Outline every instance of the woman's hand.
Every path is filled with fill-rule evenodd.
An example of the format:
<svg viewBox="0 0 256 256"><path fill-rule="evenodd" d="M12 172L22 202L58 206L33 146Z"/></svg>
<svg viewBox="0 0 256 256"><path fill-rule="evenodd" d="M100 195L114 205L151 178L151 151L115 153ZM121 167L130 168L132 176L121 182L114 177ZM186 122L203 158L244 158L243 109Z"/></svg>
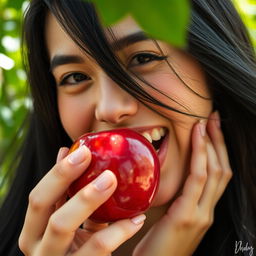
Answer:
<svg viewBox="0 0 256 256"><path fill-rule="evenodd" d="M82 174L89 164L91 159L91 154L88 148L83 146L67 156L68 149L64 148L60 149L57 159L57 163L45 176L31 192L29 198L29 202L24 225L19 240L19 245L23 253L27 256L60 256L67 255L80 256L92 255L99 256L108 255L138 231L142 227L145 215L138 216L130 220L128 219L115 222L111 225L103 224L95 224L87 219L93 212L111 196L115 189L117 184L115 175L109 171L105 171L92 182L79 191L78 193L66 202L66 192L71 183ZM85 229L79 229L82 222Z"/></svg>
<svg viewBox="0 0 256 256"><path fill-rule="evenodd" d="M166 213L149 231L137 246L132 256L156 256L154 255L168 256L172 255L187 256L192 255L207 231L213 222L214 209L217 203L224 191L232 175L227 152L222 132L221 132L218 113L216 112L210 116L207 126L201 122L197 123L194 128L192 134L192 151L190 168L190 172L185 182L181 195L175 200Z"/></svg>

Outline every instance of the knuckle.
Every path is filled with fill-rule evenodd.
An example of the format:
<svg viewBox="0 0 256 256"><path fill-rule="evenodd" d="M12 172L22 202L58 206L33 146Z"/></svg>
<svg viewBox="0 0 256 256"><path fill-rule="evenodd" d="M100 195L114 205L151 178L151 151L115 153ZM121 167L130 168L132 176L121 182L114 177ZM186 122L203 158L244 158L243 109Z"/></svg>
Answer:
<svg viewBox="0 0 256 256"><path fill-rule="evenodd" d="M223 172L221 168L217 163L212 169L211 171L215 177L219 178L220 177L221 177Z"/></svg>
<svg viewBox="0 0 256 256"><path fill-rule="evenodd" d="M118 227L119 237L123 239L121 240L126 240L130 238L134 233L134 227L135 226L131 225L130 219L129 221L125 220L119 222Z"/></svg>
<svg viewBox="0 0 256 256"><path fill-rule="evenodd" d="M120 231L120 236L125 237L130 236L128 235L134 231L133 225L132 227L130 224L130 220L129 223L126 221L121 222L119 224L120 228L119 233Z"/></svg>
<svg viewBox="0 0 256 256"><path fill-rule="evenodd" d="M179 227L183 229L188 229L196 227L200 230L203 231L208 230L209 228L213 223L213 218L206 215L206 216L201 217L191 216L183 216L180 220L178 224Z"/></svg>
<svg viewBox="0 0 256 256"><path fill-rule="evenodd" d="M23 253L27 252L27 242L24 235L22 233L19 237L18 241L18 245L20 249Z"/></svg>
<svg viewBox="0 0 256 256"><path fill-rule="evenodd" d="M206 172L200 172L202 171L198 172L195 174L195 178L197 182L201 184L204 183L205 183L206 179L207 181L207 176Z"/></svg>
<svg viewBox="0 0 256 256"><path fill-rule="evenodd" d="M230 167L229 167L224 170L225 176L228 182L232 177L233 175L233 173Z"/></svg>
<svg viewBox="0 0 256 256"><path fill-rule="evenodd" d="M189 216L183 216L179 223L179 226L182 228L189 228L193 226L194 226L195 222L194 218Z"/></svg>
<svg viewBox="0 0 256 256"><path fill-rule="evenodd" d="M77 195L80 202L81 201L83 203L87 203L92 201L93 203L92 196L93 198L93 193L92 195L90 188L89 190L87 185L86 187L80 190Z"/></svg>
<svg viewBox="0 0 256 256"><path fill-rule="evenodd" d="M33 209L31 210L37 211L43 208L44 206L44 200L43 202L42 198L36 190L32 190L29 195L29 206Z"/></svg>
<svg viewBox="0 0 256 256"><path fill-rule="evenodd" d="M87 206L88 210L93 211L94 211L97 206L100 205L100 201L101 202L97 197L97 200L94 200L96 191L94 194L91 188L90 187L92 186L86 186L85 189L80 189L82 190L78 192L77 196L80 203Z"/></svg>
<svg viewBox="0 0 256 256"><path fill-rule="evenodd" d="M100 235L97 234L99 233L95 233L91 238L92 238L91 240L93 248L95 248L96 251L107 253L111 253L112 249Z"/></svg>
<svg viewBox="0 0 256 256"><path fill-rule="evenodd" d="M211 216L208 221L208 225L211 226L213 225L214 221L214 220L213 216Z"/></svg>
<svg viewBox="0 0 256 256"><path fill-rule="evenodd" d="M24 233L24 231L22 231L18 239L18 246L20 250L23 254L27 256L32 254L32 250L30 245L29 236Z"/></svg>
<svg viewBox="0 0 256 256"><path fill-rule="evenodd" d="M200 219L200 223L199 225L201 229L202 230L204 231L209 229L209 228L213 223L213 218L211 217L205 216L207 217L204 217Z"/></svg>
<svg viewBox="0 0 256 256"><path fill-rule="evenodd" d="M57 214L53 214L50 218L48 224L49 228L53 234L54 233L56 235L64 234L68 232L67 227L66 227L64 222L62 221L61 216L60 218Z"/></svg>
<svg viewBox="0 0 256 256"><path fill-rule="evenodd" d="M69 181L71 177L71 172L66 171L67 167L64 164L62 160L61 162L57 164L53 167L53 171L54 175L58 178L57 179L61 180L65 182L65 181Z"/></svg>

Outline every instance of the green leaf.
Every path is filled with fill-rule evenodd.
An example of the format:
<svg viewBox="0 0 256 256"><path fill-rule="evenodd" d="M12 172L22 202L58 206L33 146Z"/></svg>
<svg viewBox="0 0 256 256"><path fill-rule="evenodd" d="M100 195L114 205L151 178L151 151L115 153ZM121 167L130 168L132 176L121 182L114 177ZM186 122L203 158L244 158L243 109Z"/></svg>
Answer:
<svg viewBox="0 0 256 256"><path fill-rule="evenodd" d="M109 26L112 25L118 21L126 15L128 11L127 6L127 2L122 0L89 0L94 3L95 3L96 7L99 12L100 18L101 18L103 23L105 26Z"/></svg>
<svg viewBox="0 0 256 256"><path fill-rule="evenodd" d="M161 40L168 42L175 46L182 47L186 47L186 39L187 31L190 15L190 7L189 0L132 0L128 1L120 0L91 0L89 1L94 2L100 14L104 25L109 26L121 19L127 14L132 15L145 32L152 37Z"/></svg>
<svg viewBox="0 0 256 256"><path fill-rule="evenodd" d="M154 38L162 40L170 43L175 46L182 47L186 47L186 41L187 29L189 21L189 13L190 8L188 0L157 0L159 1L151 0L133 0L132 3L132 12L131 12L133 16L143 29L147 33Z"/></svg>

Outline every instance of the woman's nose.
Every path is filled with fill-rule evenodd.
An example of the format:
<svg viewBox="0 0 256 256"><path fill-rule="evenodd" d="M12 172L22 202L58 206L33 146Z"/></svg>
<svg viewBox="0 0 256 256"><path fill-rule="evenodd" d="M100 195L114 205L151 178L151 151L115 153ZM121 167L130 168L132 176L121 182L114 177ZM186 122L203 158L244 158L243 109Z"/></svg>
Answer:
<svg viewBox="0 0 256 256"><path fill-rule="evenodd" d="M137 113L138 109L138 102L136 99L121 88L110 78L104 74L99 80L99 88L96 107L95 114L97 120L99 121L106 122L114 124L117 124L124 121L133 116Z"/></svg>

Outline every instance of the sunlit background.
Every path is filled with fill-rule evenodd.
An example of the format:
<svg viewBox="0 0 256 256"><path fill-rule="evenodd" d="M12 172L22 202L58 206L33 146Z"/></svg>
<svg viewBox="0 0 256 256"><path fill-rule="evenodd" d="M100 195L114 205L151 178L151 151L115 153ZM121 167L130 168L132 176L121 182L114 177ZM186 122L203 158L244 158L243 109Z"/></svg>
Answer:
<svg viewBox="0 0 256 256"><path fill-rule="evenodd" d="M22 16L30 1L18 0L0 0L0 201L7 189L9 183L12 178L12 174L9 172L10 164L16 164L11 162L20 142L22 138L22 126L27 112L31 107L31 102L28 93L26 79L26 75L23 69L20 47L21 26ZM250 33L255 48L256 46L256 0L233 0Z"/></svg>

